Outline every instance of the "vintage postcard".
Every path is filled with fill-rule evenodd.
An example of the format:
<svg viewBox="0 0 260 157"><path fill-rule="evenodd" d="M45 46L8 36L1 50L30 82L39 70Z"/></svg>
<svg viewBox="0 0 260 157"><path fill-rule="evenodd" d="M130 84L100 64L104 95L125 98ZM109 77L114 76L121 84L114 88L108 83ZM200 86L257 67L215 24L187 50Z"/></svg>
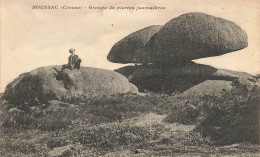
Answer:
<svg viewBox="0 0 260 157"><path fill-rule="evenodd" d="M0 156L121 156L243 156L260 156L259 142L260 130L260 6L260 0L94 0L1 0L0 29L0 137Z"/></svg>

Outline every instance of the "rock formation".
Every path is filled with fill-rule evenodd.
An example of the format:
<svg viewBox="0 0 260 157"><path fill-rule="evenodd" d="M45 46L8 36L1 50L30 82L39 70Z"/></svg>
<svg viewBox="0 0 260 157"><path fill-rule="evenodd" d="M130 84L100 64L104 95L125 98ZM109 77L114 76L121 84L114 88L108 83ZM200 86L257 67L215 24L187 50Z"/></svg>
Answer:
<svg viewBox="0 0 260 157"><path fill-rule="evenodd" d="M248 41L247 34L238 26L233 22L220 18L202 13L188 13L172 19L163 26L150 26L129 35L121 40L113 46L108 56L108 60L112 62L121 63L176 63L177 61L182 62L186 60L189 60L207 57L216 56L242 49L248 46Z"/></svg>
<svg viewBox="0 0 260 157"><path fill-rule="evenodd" d="M130 82L136 85L140 91L149 90L149 91L170 93L180 92L193 93L198 90L209 92L209 88L213 92L231 89L231 84L239 82L243 84L253 84L258 81L251 75L244 73L231 71L227 70L219 69L206 65L196 64L190 60L206 57L216 56L242 49L248 46L247 34L238 26L233 22L217 17L201 13L187 13L172 19L163 26L158 26L154 29L155 26L148 27L131 34L114 45L108 56L108 60L119 63L142 63L142 66L128 66L115 70L128 78ZM134 42L141 43L141 46L137 44L133 44ZM150 32L149 37L147 36L147 32Z"/></svg>
<svg viewBox="0 0 260 157"><path fill-rule="evenodd" d="M137 88L135 86L128 82L127 78L120 74L112 71L100 69L82 67L79 71L78 69L70 70L67 69L60 73L61 66L49 66L36 69L30 72L22 74L7 86L4 94L3 98L7 100L11 103L18 105L28 104L29 105L37 105L37 103L42 103L47 102L50 100L61 100L65 102L72 101L79 98L91 98L98 97L107 96L119 93L136 92Z"/></svg>
<svg viewBox="0 0 260 157"><path fill-rule="evenodd" d="M162 26L156 25L152 26L150 26L133 33L127 36L115 44L112 48L107 58L108 58L109 61L117 63L140 63L139 61L140 59L136 57L138 56L137 53L142 53L142 49L144 48L146 44L154 34L155 34L160 30Z"/></svg>
<svg viewBox="0 0 260 157"><path fill-rule="evenodd" d="M207 57L218 56L227 53L242 49L248 46L248 41L247 34L238 26L234 23L230 21L217 17L209 15L202 13L187 13L173 19L166 23L160 30L156 35L155 41L149 41L146 46L147 52L145 55L153 56L146 62L170 62L173 60L190 60L202 58Z"/></svg>
<svg viewBox="0 0 260 157"><path fill-rule="evenodd" d="M172 94L181 99L181 102L172 102L183 105L169 116L174 120L179 119L179 123L187 121L195 115L193 122L199 125L194 129L203 135L211 138L219 144L230 144L240 142L248 141L252 143L258 143L259 131L259 119L257 118L259 114L259 76L255 77L246 73L214 68L208 65L196 64L190 60L206 57L216 56L242 49L248 46L247 35L243 30L233 22L220 18L201 13L188 13L172 19L168 22L156 33L147 41L145 46L139 47L132 46L131 50L132 58L134 58L131 63L142 63L142 65L126 66L115 70L128 78L130 82L136 85L141 92L150 91L160 93ZM120 59L116 61L124 64L124 57L120 54ZM114 49L112 49L109 54L116 58L118 53L113 53Z"/></svg>
<svg viewBox="0 0 260 157"><path fill-rule="evenodd" d="M173 67L173 65L164 66L155 64L144 66L128 66L115 70L128 78L130 82L134 84L138 87L140 91L149 90L147 91L161 92L169 94L176 93L182 93L186 95L192 95L210 93L217 93L223 90L231 90L232 84L237 83L253 85L258 81L254 77L246 73L231 71L230 70L218 69L207 65L197 64L193 62L185 64Z"/></svg>

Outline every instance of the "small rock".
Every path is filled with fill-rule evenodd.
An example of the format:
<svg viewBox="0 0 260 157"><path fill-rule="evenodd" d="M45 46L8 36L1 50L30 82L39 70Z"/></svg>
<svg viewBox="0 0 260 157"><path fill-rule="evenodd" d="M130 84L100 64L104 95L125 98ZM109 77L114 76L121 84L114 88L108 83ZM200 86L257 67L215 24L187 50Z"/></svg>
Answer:
<svg viewBox="0 0 260 157"><path fill-rule="evenodd" d="M20 109L14 108L12 108L7 112L11 115L16 115L21 113L22 111Z"/></svg>

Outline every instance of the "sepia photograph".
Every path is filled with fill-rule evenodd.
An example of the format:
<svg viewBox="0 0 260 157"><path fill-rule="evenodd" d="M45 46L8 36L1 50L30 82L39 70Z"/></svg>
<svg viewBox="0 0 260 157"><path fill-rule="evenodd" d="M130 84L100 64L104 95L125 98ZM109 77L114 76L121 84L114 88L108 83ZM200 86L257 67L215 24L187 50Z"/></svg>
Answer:
<svg viewBox="0 0 260 157"><path fill-rule="evenodd" d="M260 157L260 0L103 0L0 0L0 122L0 156L7 157L136 157L201 157L214 156L237 157Z"/></svg>

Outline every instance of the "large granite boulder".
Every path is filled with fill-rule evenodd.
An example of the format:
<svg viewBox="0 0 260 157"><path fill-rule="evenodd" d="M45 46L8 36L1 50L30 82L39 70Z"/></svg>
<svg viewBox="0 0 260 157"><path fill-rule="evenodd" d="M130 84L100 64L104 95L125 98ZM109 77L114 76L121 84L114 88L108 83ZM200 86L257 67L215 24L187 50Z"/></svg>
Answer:
<svg viewBox="0 0 260 157"><path fill-rule="evenodd" d="M223 90L229 90L232 88L232 84L236 83L247 84L251 85L256 84L257 80L252 76L246 73L227 70L221 69L217 69L213 67L207 65L197 64L190 61L185 64L176 66L168 65L155 65L157 64L142 66L128 66L115 70L128 78L130 82L137 86L140 91L145 91L145 90L162 93L161 92L170 94L175 93L182 93L186 95L192 95L210 93L219 92Z"/></svg>
<svg viewBox="0 0 260 157"><path fill-rule="evenodd" d="M154 34L155 34L160 30L162 26L157 25L153 25L140 30L133 33L127 36L115 44L110 51L107 57L108 60L112 62L119 63L141 63L137 61L141 59L136 58L138 53L142 53L142 49L144 48L146 44Z"/></svg>
<svg viewBox="0 0 260 157"><path fill-rule="evenodd" d="M77 69L71 70L67 69L60 73L61 67L59 66L47 66L49 67L44 67L22 74L7 86L2 98L7 100L11 103L18 105L22 105L26 104L31 105L36 105L39 103L47 102L50 100L61 100L64 102L70 102L81 98L85 99L105 96L108 96L119 93L133 92L137 92L137 88L133 85L122 75L116 72L107 70L92 68L83 67L79 70Z"/></svg>
<svg viewBox="0 0 260 157"><path fill-rule="evenodd" d="M176 60L190 60L207 57L216 56L235 51L242 49L248 46L248 41L247 34L239 26L232 22L221 18L209 15L202 13L198 13L190 13L184 14L172 19L163 26L159 31L145 46L145 50L141 53L136 54L136 58L140 59L140 62L153 63L165 63L176 62Z"/></svg>

